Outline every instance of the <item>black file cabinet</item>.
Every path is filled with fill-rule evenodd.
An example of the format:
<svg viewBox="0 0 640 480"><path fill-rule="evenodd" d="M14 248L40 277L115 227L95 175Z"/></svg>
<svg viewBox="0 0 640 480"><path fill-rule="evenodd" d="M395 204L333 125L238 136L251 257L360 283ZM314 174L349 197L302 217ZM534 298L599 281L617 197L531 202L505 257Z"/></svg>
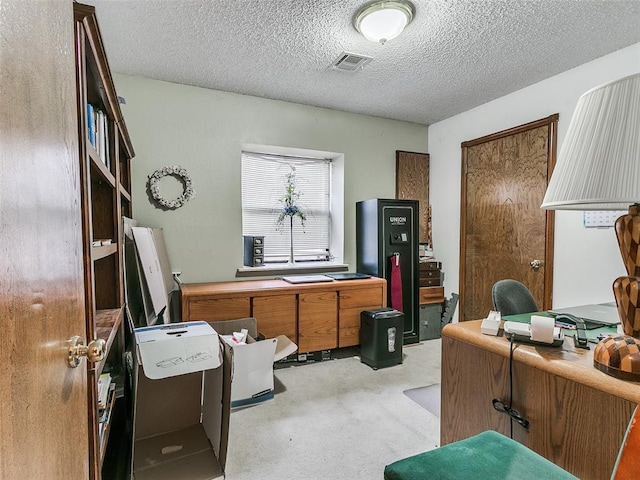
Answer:
<svg viewBox="0 0 640 480"><path fill-rule="evenodd" d="M361 361L375 369L391 366L402 363L403 330L404 322L404 313L390 308L383 308L361 312L360 337Z"/></svg>
<svg viewBox="0 0 640 480"><path fill-rule="evenodd" d="M255 267L264 265L264 236L243 236L244 244L244 253L243 262L244 266L248 266Z"/></svg>

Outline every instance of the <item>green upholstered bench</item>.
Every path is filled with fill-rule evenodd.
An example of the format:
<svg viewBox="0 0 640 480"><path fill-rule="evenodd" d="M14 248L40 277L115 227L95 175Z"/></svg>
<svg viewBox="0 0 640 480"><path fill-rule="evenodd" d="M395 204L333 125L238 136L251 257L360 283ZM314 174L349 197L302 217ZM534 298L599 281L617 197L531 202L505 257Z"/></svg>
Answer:
<svg viewBox="0 0 640 480"><path fill-rule="evenodd" d="M552 479L557 480L577 478L521 444L494 431L486 431L472 437L423 453L397 461L385 467L384 480L423 480L427 479L454 480L465 479L484 480L529 480Z"/></svg>

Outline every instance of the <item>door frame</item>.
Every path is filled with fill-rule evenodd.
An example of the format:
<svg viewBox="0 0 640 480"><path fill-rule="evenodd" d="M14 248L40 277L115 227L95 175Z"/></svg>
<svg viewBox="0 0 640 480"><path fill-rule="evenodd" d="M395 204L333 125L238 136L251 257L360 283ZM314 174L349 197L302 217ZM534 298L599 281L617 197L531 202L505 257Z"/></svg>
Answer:
<svg viewBox="0 0 640 480"><path fill-rule="evenodd" d="M548 184L556 162L557 133L557 126L559 115L557 113L544 118L461 143L461 211L460 216L459 299L459 321L474 320L464 318L464 306L466 278L466 228L467 210L466 206L467 186L467 174L468 148L545 126L548 126L547 156L547 184ZM544 289L542 310L552 309L553 277L554 241L554 226L555 212L547 209L545 217L545 246L544 269Z"/></svg>

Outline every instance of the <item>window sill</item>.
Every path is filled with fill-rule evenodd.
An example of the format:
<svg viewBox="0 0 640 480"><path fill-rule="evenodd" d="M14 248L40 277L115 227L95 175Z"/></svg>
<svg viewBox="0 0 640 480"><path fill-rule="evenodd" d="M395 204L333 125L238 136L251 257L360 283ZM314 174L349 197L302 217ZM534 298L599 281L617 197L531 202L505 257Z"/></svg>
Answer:
<svg viewBox="0 0 640 480"><path fill-rule="evenodd" d="M293 265L281 264L264 265L257 267L251 267L245 266L237 268L236 277L274 276L292 274L304 274L336 272L344 272L348 271L349 265L340 263L333 263L329 262L325 263L313 262L300 262Z"/></svg>

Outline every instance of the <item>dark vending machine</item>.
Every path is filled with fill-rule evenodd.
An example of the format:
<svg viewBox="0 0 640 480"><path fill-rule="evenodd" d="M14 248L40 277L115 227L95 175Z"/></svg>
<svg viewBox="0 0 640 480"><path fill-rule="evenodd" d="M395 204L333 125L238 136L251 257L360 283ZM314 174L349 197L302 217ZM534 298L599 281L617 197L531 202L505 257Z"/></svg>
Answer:
<svg viewBox="0 0 640 480"><path fill-rule="evenodd" d="M404 313L404 330L403 334L404 344L419 342L418 257L418 202L414 200L371 199L356 203L356 239L357 271L387 279L387 306Z"/></svg>

